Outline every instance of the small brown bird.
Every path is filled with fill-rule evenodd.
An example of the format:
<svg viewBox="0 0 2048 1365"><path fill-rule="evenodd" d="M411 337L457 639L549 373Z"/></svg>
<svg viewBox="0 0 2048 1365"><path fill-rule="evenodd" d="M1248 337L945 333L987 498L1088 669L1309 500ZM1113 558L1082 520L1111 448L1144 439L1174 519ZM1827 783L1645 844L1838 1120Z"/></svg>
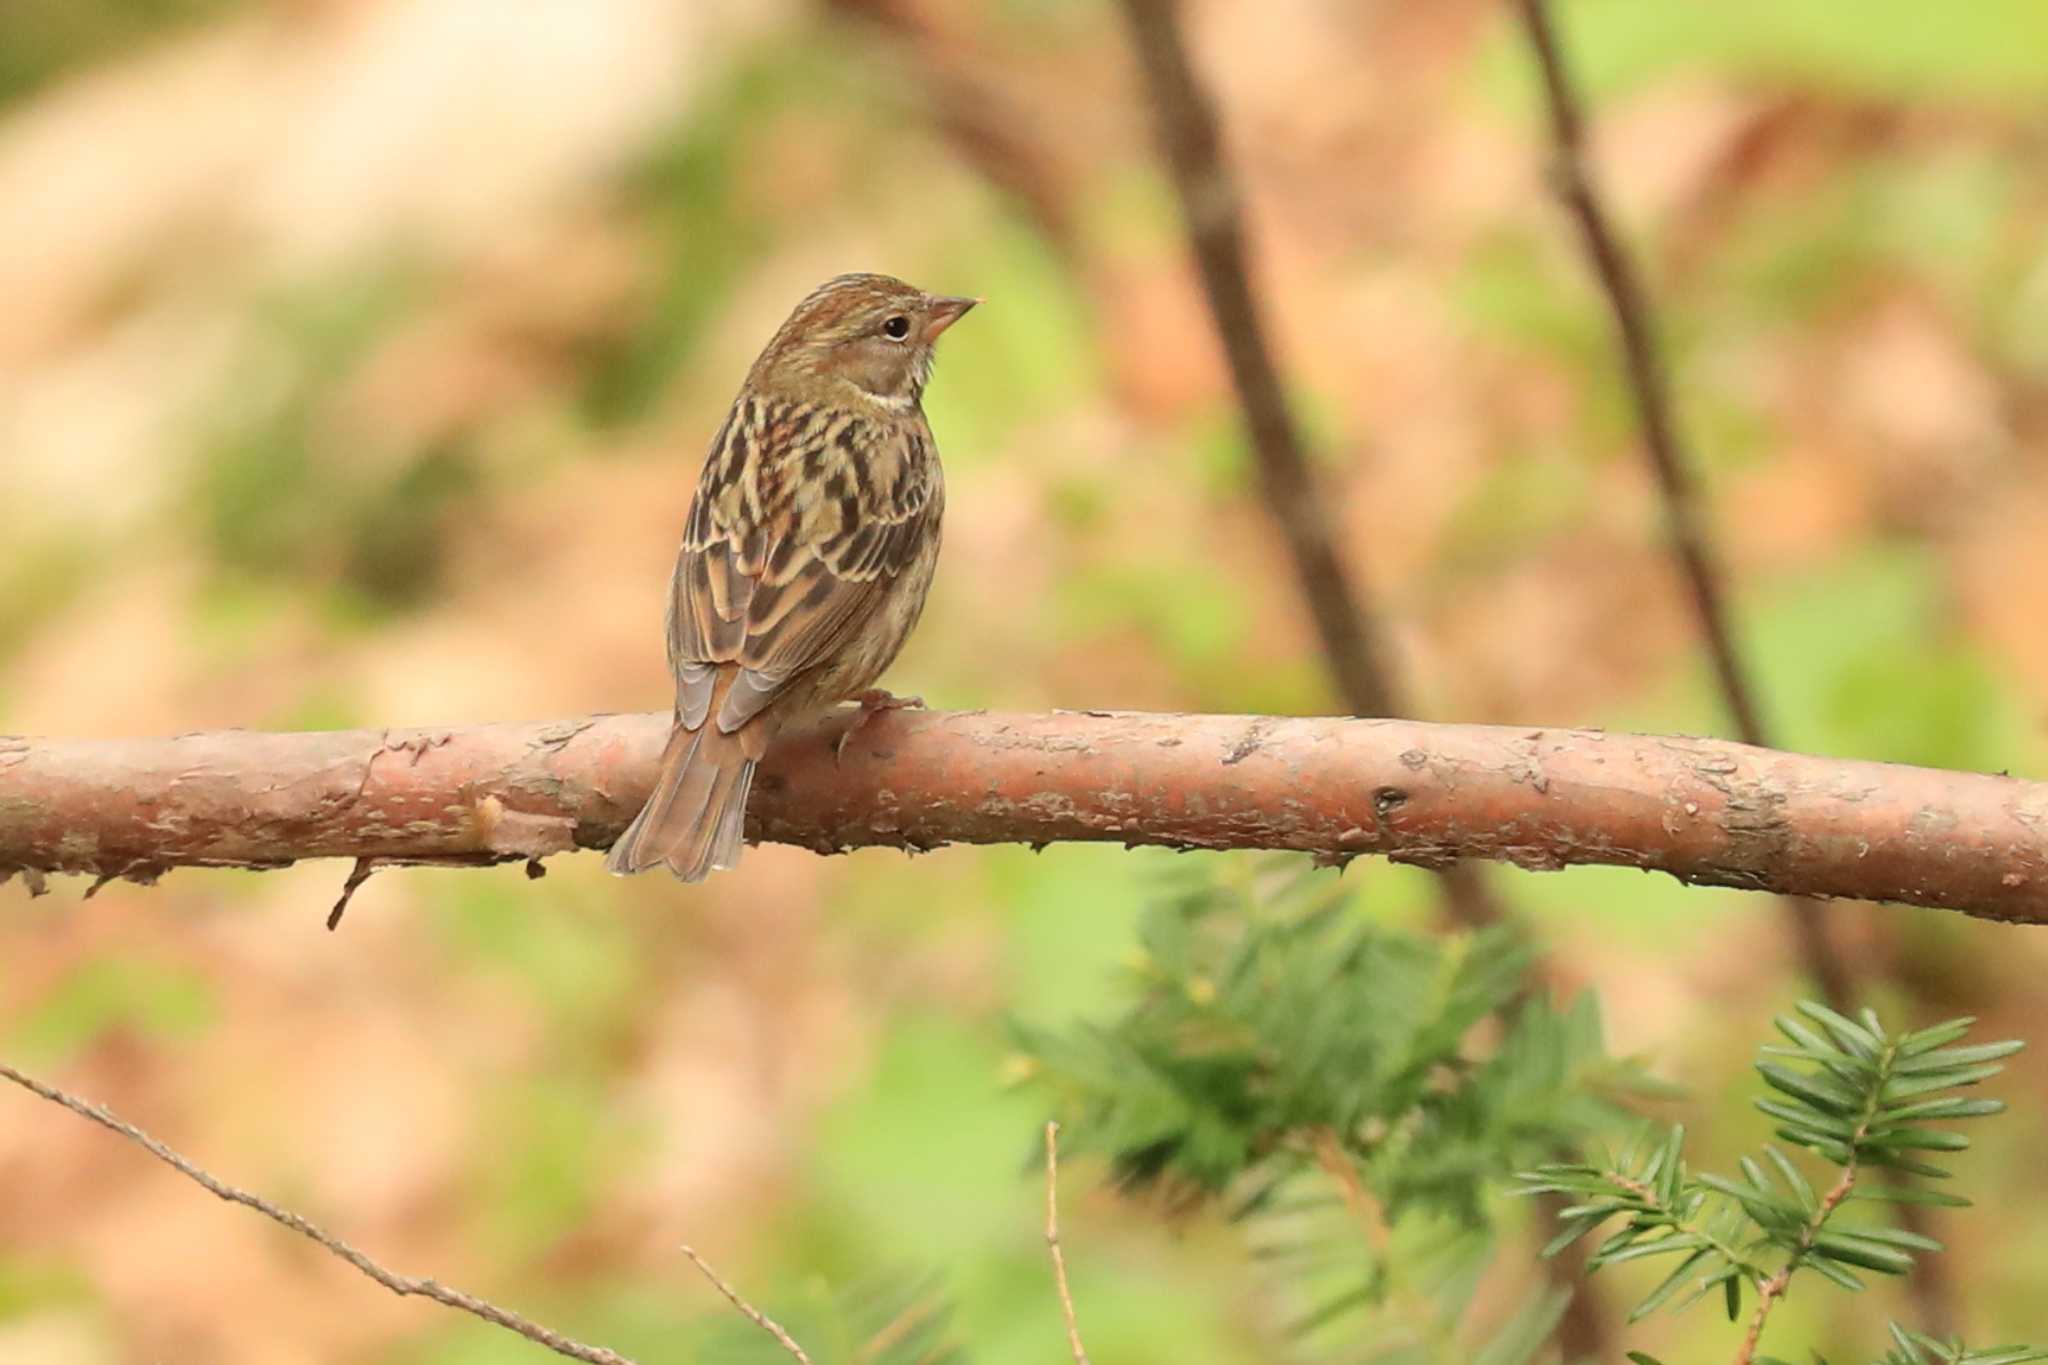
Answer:
<svg viewBox="0 0 2048 1365"><path fill-rule="evenodd" d="M868 689L895 658L921 614L939 551L944 494L935 442L921 407L937 337L980 300L929 295L891 276L849 273L825 282L798 305L757 358L711 448L691 508L668 600L667 649L676 684L675 720L651 799L609 852L607 867L620 875L664 865L685 882L736 864L742 849L745 808L755 768L781 728L853 696L862 700L862 716L901 702Z"/></svg>

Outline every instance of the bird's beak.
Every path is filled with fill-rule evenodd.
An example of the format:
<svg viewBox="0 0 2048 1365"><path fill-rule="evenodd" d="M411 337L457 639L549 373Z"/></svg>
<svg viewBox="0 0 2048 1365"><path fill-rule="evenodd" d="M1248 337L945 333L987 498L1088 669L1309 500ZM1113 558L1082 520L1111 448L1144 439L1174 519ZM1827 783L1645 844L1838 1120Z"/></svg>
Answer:
<svg viewBox="0 0 2048 1365"><path fill-rule="evenodd" d="M923 341L930 343L983 300L977 298L946 296L936 296L929 300L926 308L928 319L923 332Z"/></svg>

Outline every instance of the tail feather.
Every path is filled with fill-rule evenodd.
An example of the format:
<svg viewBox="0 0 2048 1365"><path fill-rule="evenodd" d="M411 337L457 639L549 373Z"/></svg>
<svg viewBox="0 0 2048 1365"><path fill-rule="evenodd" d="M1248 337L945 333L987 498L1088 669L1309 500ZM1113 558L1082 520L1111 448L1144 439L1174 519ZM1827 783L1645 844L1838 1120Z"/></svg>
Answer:
<svg viewBox="0 0 2048 1365"><path fill-rule="evenodd" d="M702 880L710 870L735 867L743 849L745 807L757 763L747 753L740 735L721 732L713 719L692 732L677 725L664 752L655 788L645 807L614 844L607 858L607 870L624 876L664 864L685 883Z"/></svg>

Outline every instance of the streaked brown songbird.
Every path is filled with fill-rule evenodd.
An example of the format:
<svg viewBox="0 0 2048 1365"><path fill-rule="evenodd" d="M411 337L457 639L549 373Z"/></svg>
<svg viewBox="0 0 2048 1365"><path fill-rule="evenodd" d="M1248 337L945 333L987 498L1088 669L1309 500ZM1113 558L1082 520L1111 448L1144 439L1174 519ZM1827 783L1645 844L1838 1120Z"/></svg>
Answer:
<svg viewBox="0 0 2048 1365"><path fill-rule="evenodd" d="M609 852L607 867L622 875L664 865L686 882L735 865L742 850L745 809L754 771L780 729L848 698L860 697L864 712L896 703L884 693L865 692L897 655L921 613L938 556L944 497L941 464L921 405L937 338L979 300L929 295L887 275L848 274L827 281L800 303L758 356L708 454L689 516L668 602L667 649L676 684L675 720L651 799Z"/></svg>

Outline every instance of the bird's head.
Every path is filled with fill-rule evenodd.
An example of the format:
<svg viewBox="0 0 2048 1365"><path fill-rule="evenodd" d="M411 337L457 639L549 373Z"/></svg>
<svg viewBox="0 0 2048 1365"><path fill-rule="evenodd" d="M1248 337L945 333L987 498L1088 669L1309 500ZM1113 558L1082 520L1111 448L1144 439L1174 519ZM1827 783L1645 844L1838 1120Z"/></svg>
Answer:
<svg viewBox="0 0 2048 1365"><path fill-rule="evenodd" d="M756 361L750 377L750 387L833 401L865 402L891 411L908 411L917 405L930 375L936 338L981 300L927 294L898 279L878 274L845 274L827 281L798 304Z"/></svg>

